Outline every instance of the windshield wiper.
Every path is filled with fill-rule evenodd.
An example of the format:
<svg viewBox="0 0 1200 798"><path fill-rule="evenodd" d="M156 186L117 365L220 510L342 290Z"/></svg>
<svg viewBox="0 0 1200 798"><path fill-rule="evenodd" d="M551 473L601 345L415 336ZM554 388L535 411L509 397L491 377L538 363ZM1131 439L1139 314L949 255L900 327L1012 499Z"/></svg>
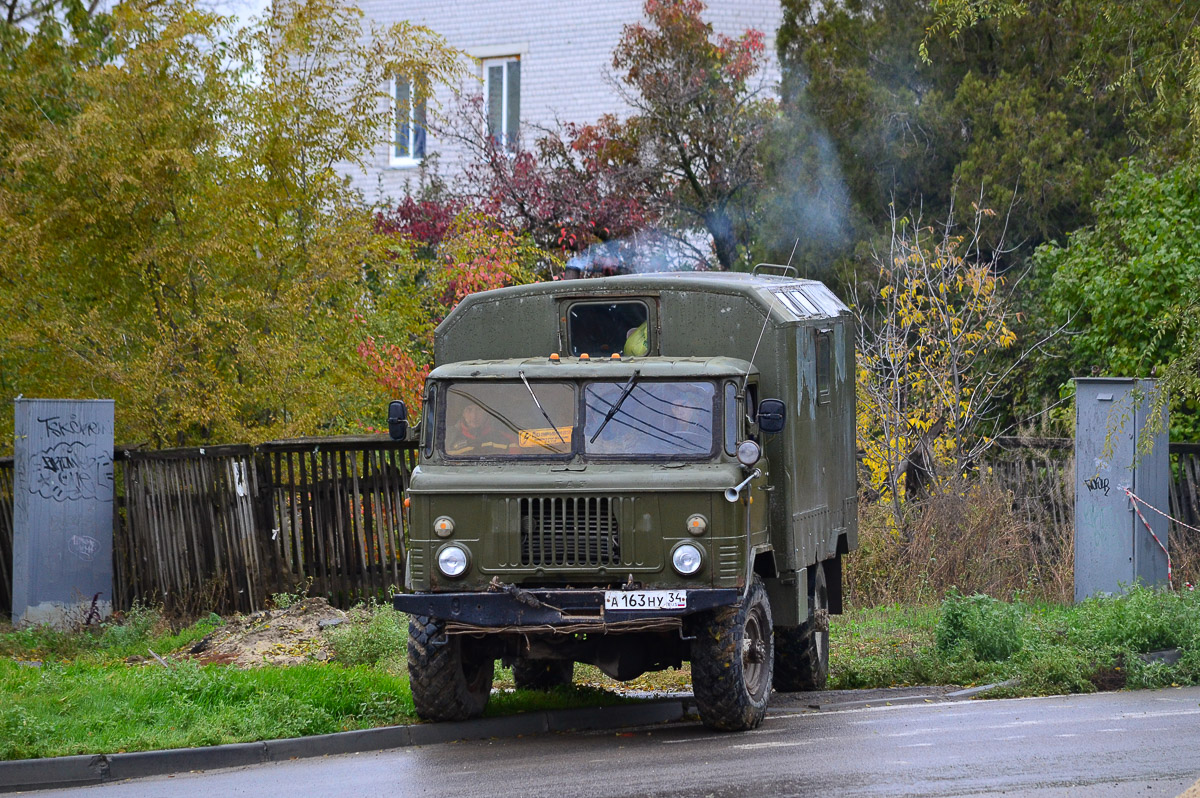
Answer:
<svg viewBox="0 0 1200 798"><path fill-rule="evenodd" d="M542 406L525 375L523 371L519 371L519 375L530 394L535 404L551 428L553 428L560 441L566 446L567 443L556 426Z"/></svg>
<svg viewBox="0 0 1200 798"><path fill-rule="evenodd" d="M614 417L622 404L629 395L638 377L638 371L634 371L624 387L618 399L610 408L602 422L588 442L594 443L610 420Z"/></svg>

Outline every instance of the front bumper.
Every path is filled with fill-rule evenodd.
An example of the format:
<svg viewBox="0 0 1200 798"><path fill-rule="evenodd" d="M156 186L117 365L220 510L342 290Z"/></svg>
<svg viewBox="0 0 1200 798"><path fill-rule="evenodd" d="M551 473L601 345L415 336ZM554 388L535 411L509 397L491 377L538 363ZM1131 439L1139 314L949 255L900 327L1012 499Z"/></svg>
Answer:
<svg viewBox="0 0 1200 798"><path fill-rule="evenodd" d="M413 615L435 618L449 622L458 628L471 627L476 630L512 630L543 627L577 630L589 628L615 629L633 622L668 621L675 623L690 614L737 604L741 597L741 591L730 588L687 589L687 607L682 609L628 610L606 610L604 606L605 590L581 589L522 589L507 584L499 590L486 592L400 594L393 596L393 606L398 611Z"/></svg>

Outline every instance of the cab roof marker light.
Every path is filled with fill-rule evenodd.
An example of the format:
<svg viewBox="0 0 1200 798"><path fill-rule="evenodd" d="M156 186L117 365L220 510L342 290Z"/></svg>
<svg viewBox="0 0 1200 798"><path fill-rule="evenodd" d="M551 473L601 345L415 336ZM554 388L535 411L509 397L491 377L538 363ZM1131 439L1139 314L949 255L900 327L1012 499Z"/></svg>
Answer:
<svg viewBox="0 0 1200 798"><path fill-rule="evenodd" d="M549 355L549 360L554 363L558 363L561 362L559 353L555 352Z"/></svg>

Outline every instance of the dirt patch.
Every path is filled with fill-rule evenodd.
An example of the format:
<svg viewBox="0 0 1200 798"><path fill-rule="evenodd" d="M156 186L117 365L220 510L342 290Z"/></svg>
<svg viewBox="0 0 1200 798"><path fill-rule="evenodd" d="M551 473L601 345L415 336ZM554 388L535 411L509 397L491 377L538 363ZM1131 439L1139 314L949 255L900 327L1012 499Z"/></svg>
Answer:
<svg viewBox="0 0 1200 798"><path fill-rule="evenodd" d="M306 598L284 609L266 610L229 619L224 624L182 654L202 663L227 664L242 667L292 665L310 661L325 661L330 657L322 633L324 629L347 622L347 613L329 605L325 598Z"/></svg>

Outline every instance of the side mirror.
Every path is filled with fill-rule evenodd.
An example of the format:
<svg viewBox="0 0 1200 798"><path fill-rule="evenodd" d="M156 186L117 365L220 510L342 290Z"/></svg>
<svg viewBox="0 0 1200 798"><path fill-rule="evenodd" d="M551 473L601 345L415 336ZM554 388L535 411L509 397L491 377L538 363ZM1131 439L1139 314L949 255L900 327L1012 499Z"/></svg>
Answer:
<svg viewBox="0 0 1200 798"><path fill-rule="evenodd" d="M786 420L786 406L783 401L776 399L762 399L759 404L756 422L760 431L765 434L774 434L780 432L784 429Z"/></svg>
<svg viewBox="0 0 1200 798"><path fill-rule="evenodd" d="M400 400L394 400L389 403L388 420L388 428L390 437L395 440L402 440L407 437L408 431L407 409L405 403Z"/></svg>

